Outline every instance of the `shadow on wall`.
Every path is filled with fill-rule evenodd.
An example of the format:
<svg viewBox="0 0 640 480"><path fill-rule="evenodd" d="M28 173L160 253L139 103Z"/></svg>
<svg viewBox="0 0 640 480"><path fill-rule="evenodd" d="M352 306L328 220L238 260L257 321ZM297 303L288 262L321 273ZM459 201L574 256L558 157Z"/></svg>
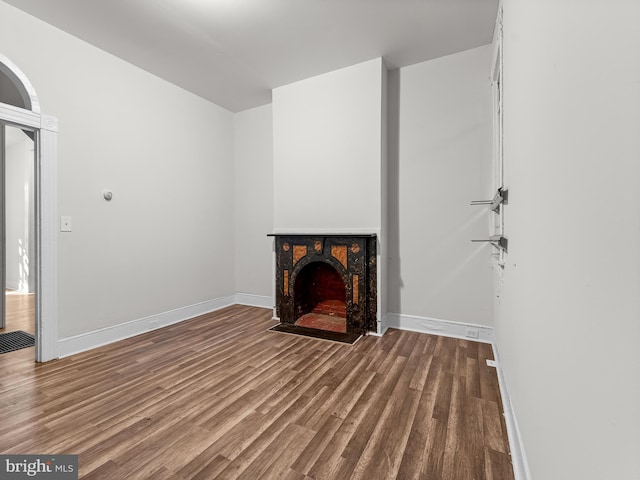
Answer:
<svg viewBox="0 0 640 480"><path fill-rule="evenodd" d="M11 127L6 127L5 184L5 196L6 214L5 219L6 253L6 284L8 288L23 293L31 293L35 291L35 280L32 270L31 265L35 250L33 231L35 226L34 197L34 142L28 134L17 128Z"/></svg>
<svg viewBox="0 0 640 480"><path fill-rule="evenodd" d="M22 293L32 293L33 291L29 265L30 261L28 249L24 245L23 239L18 239L18 276L19 280L18 285L18 291Z"/></svg>
<svg viewBox="0 0 640 480"><path fill-rule="evenodd" d="M402 313L401 296L401 291L404 286L402 275L400 252L400 200L399 196L400 182L400 152L399 148L400 140L400 69L388 71L387 84L387 141L388 171L387 175L388 181L388 233L388 301L388 312Z"/></svg>
<svg viewBox="0 0 640 480"><path fill-rule="evenodd" d="M472 239L486 239L490 230L490 216L485 208L470 207L470 200L486 197L490 182L491 117L488 105L489 87L479 75L459 82L459 71L451 66L423 66L419 71L402 69L389 71L387 80L388 240L388 313L424 316L443 320L487 324L492 321L492 306L491 245L470 243ZM471 68L464 57L456 57L446 62L455 62L456 69L462 61L466 73Z"/></svg>

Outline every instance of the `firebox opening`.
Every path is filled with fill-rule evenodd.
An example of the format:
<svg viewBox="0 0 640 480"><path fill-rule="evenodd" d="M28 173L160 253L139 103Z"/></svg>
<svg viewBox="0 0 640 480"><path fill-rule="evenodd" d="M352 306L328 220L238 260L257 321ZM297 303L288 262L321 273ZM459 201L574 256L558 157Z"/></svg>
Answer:
<svg viewBox="0 0 640 480"><path fill-rule="evenodd" d="M295 324L305 327L346 333L346 290L345 285L339 273L327 263L321 262L312 262L299 272L295 283L294 292Z"/></svg>

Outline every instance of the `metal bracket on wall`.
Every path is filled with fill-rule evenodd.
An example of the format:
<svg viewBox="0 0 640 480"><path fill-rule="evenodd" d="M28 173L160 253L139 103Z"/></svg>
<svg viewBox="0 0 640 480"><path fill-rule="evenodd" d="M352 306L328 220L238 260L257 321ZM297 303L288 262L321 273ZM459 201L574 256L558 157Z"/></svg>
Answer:
<svg viewBox="0 0 640 480"><path fill-rule="evenodd" d="M502 236L498 235L493 235L489 239L485 239L471 240L473 242L481 242L490 243L497 248L505 251L505 254L508 250L508 239Z"/></svg>
<svg viewBox="0 0 640 480"><path fill-rule="evenodd" d="M490 209L495 213L499 213L500 205L508 203L508 189L499 188L493 199L489 200L483 200L471 201L471 206L484 205L490 205Z"/></svg>

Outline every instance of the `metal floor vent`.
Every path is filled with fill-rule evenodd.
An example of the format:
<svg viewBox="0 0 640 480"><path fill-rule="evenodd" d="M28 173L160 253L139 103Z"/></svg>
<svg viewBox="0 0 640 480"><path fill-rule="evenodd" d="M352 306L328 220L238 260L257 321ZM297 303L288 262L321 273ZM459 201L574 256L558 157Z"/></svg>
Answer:
<svg viewBox="0 0 640 480"><path fill-rule="evenodd" d="M6 353L25 348L32 347L35 345L35 337L32 335L23 331L14 331L0 334L0 354Z"/></svg>

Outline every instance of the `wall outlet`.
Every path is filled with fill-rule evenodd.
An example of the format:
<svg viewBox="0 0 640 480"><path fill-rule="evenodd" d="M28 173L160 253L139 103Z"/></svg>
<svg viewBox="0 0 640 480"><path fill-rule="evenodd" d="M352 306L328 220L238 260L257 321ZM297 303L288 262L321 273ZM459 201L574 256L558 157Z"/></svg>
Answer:
<svg viewBox="0 0 640 480"><path fill-rule="evenodd" d="M61 216L60 219L60 231L63 232L71 232L72 230L72 218L69 216Z"/></svg>
<svg viewBox="0 0 640 480"><path fill-rule="evenodd" d="M479 337L479 329L475 328L467 328L466 331L466 337L476 339L480 338Z"/></svg>

